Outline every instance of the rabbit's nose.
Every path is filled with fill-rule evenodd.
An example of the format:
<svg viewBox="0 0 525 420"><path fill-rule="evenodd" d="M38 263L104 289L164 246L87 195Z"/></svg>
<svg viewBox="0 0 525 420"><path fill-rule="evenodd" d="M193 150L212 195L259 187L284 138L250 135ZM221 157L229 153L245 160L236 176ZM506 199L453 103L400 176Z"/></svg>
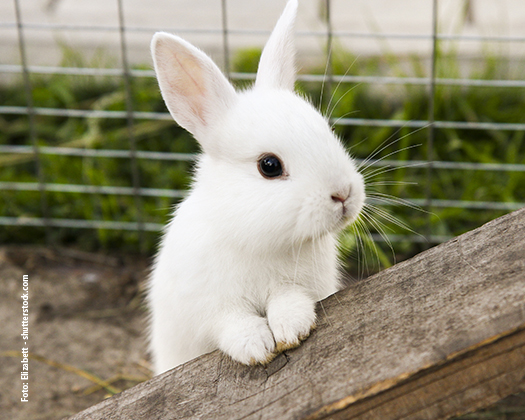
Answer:
<svg viewBox="0 0 525 420"><path fill-rule="evenodd" d="M348 198L350 194L350 192L348 191L343 192L339 191L341 192L334 193L331 195L331 199L335 202L337 203L339 202L343 204L343 206L345 202Z"/></svg>

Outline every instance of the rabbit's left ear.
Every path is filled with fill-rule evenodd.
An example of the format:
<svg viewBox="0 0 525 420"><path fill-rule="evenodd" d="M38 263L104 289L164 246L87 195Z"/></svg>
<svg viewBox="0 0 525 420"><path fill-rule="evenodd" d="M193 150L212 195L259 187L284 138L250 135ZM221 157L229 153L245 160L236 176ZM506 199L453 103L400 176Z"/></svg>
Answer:
<svg viewBox="0 0 525 420"><path fill-rule="evenodd" d="M212 60L203 52L181 38L164 32L158 32L153 37L151 46L154 65L162 95L171 114L178 124L194 135L205 149L208 145L205 138L199 135L205 128L217 122L228 108L235 103L237 95L233 87Z"/></svg>
<svg viewBox="0 0 525 420"><path fill-rule="evenodd" d="M298 0L289 0L269 39L264 48L261 57L258 69L255 85L268 88L284 89L293 91L296 77L295 60L295 51L293 31L298 5Z"/></svg>

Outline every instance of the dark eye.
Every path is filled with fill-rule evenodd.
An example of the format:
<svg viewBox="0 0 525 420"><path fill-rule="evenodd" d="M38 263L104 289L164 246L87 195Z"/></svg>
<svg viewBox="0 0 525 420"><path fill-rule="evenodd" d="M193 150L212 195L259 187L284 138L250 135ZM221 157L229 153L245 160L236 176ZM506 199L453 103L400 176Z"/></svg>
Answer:
<svg viewBox="0 0 525 420"><path fill-rule="evenodd" d="M258 162L258 167L259 171L263 177L268 178L273 178L280 177L283 173L283 166L279 158L273 154L269 154L261 157Z"/></svg>

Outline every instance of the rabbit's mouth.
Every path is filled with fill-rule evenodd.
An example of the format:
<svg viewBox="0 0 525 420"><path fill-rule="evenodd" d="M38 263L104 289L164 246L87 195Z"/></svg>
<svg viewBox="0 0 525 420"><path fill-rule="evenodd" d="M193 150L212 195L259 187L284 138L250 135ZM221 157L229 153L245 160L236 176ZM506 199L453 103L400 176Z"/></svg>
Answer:
<svg viewBox="0 0 525 420"><path fill-rule="evenodd" d="M345 202L341 202L341 203L337 205L336 213L336 217L338 220L338 224L346 224L348 218L349 219L350 218L348 206Z"/></svg>
<svg viewBox="0 0 525 420"><path fill-rule="evenodd" d="M338 228L342 229L351 224L355 222L359 216L363 205L359 203L355 203L355 200L349 201L349 200L342 203L340 208L338 210L339 217Z"/></svg>
<svg viewBox="0 0 525 420"><path fill-rule="evenodd" d="M348 224L354 221L358 216L361 210L362 206L357 198L352 196L351 195L350 188L348 192L342 193L336 193L331 195L331 199L335 207L336 217L339 223Z"/></svg>

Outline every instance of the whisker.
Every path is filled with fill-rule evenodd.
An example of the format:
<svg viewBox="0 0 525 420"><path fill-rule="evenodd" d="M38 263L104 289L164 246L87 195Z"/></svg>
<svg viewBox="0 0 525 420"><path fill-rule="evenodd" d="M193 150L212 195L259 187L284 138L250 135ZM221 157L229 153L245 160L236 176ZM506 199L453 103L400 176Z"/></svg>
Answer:
<svg viewBox="0 0 525 420"><path fill-rule="evenodd" d="M420 206L405 199L388 194L378 190L373 187L408 185L418 185L414 182L384 180L379 177L396 170L423 166L427 164L421 162L411 163L395 162L391 164L386 159L403 152L421 146L421 144L413 144L388 152L388 148L397 145L408 136L427 128L429 124L415 129L404 135L395 138L411 121L407 121L404 125L395 130L392 134L379 145L364 159L359 163L358 170L362 175L365 182L366 196L375 202L398 206L405 206L412 209L425 212ZM364 237L370 238L366 245L375 253L377 263L379 268L389 260L382 250L378 247L371 232L370 228L377 232L388 247L395 264L396 256L393 244L388 232L396 232L391 226L397 226L413 234L424 237L416 232L401 219L372 203L366 201L355 229L363 235L358 242L364 247ZM385 156L379 156L386 151Z"/></svg>
<svg viewBox="0 0 525 420"><path fill-rule="evenodd" d="M417 163L410 164L395 166L389 166L377 168L365 174L363 174L363 179L366 181L371 178L377 176L382 175L385 173L400 169L404 169L409 168L426 166L427 164L424 162L419 162Z"/></svg>
<svg viewBox="0 0 525 420"><path fill-rule="evenodd" d="M365 277L365 271L368 267L367 261L367 257L363 237L367 235L366 229L366 225L363 220L361 214L361 218L356 221L356 227L358 231L357 239L360 247L362 251L361 255L362 257L358 262L358 267L361 278ZM361 267L359 267L359 263L361 263ZM362 258L362 263L360 262Z"/></svg>
<svg viewBox="0 0 525 420"><path fill-rule="evenodd" d="M367 197L373 198L379 201L381 201L389 204L400 205L404 206L429 214L431 213L424 209L420 206L412 202L402 198L393 196L389 194L387 194L376 192L370 192L372 193L367 193Z"/></svg>
<svg viewBox="0 0 525 420"><path fill-rule="evenodd" d="M329 102L327 107L327 111L331 110L330 109L330 106L334 97L344 78L348 73L359 58L359 54L350 65L336 86L332 94ZM332 108L332 112L327 112L327 116L329 120L333 111L333 109Z"/></svg>
<svg viewBox="0 0 525 420"><path fill-rule="evenodd" d="M361 222L360 218L358 218L351 227L351 229L354 235L355 239L356 263L357 261L357 272L358 278L362 278L362 271L361 273L362 265L361 251L360 242L360 238L359 223L362 223Z"/></svg>
<svg viewBox="0 0 525 420"><path fill-rule="evenodd" d="M376 181L378 182L373 182L367 183L366 187L373 186L388 186L407 185L418 185L418 183L417 182L399 181Z"/></svg>
<svg viewBox="0 0 525 420"><path fill-rule="evenodd" d="M346 228L342 235L343 237L348 236L352 236L355 241L353 244L354 246L347 248L342 248L349 252L351 259L356 262L357 266L356 271L359 277L359 271L360 252L358 244L358 240L357 236L358 236L356 224L358 221L357 219L354 223Z"/></svg>
<svg viewBox="0 0 525 420"><path fill-rule="evenodd" d="M390 258L383 245L379 246L374 239L376 232L389 248L393 261L397 260L390 232L395 233L394 227L396 226L423 238L423 236L415 231L401 219L376 205L380 203L397 206L403 206L416 210L428 213L429 212L411 201L382 192L378 187L412 185L417 185L416 182L397 181L383 180L381 176L398 169L405 169L425 166L426 162L407 163L394 161L390 163L387 159L402 152L422 146L419 144L413 144L390 151L386 150L397 144L408 136L427 128L429 124L415 129L404 135L395 138L411 121L407 121L405 125L397 129L358 164L358 170L362 175L365 182L366 196L374 203L366 202L360 216L351 227L356 237L356 243L355 248L358 256L357 269L361 276L369 271L369 263L373 261L378 264L378 268L390 263ZM329 109L332 113L338 102ZM387 151L383 157L379 155ZM334 126L339 121L335 120Z"/></svg>
<svg viewBox="0 0 525 420"><path fill-rule="evenodd" d="M332 129L336 126L339 121L344 118L351 114L354 114L360 112L357 110L352 110L354 111L350 111L344 114L340 117L331 125Z"/></svg>
<svg viewBox="0 0 525 420"><path fill-rule="evenodd" d="M319 104L319 111L322 115L322 107L324 90L328 68L331 59L332 49L332 44L330 44L327 56L327 59L325 68L323 76L322 84L321 88Z"/></svg>
<svg viewBox="0 0 525 420"><path fill-rule="evenodd" d="M391 135L378 146L374 150L367 158L362 161L358 168L359 170L377 155L387 148L409 136L414 134L428 127L431 124L427 124L412 131L398 138L391 142L389 142L392 138L404 128L405 128L410 121L407 121L406 124L400 127Z"/></svg>
<svg viewBox="0 0 525 420"><path fill-rule="evenodd" d="M328 120L332 118L332 115L335 110L337 106L348 94L361 85L361 83L358 83L347 90L337 101L329 112ZM340 117L339 118L337 121L338 121L342 118L344 118L344 116ZM340 84L341 82L341 80L337 86L338 88ZM344 114L347 115L349 114Z"/></svg>
<svg viewBox="0 0 525 420"><path fill-rule="evenodd" d="M381 267L381 264L379 256L379 252L378 247L374 240L370 230L367 225L366 227L367 235L369 239L370 248L374 250L376 257L378 271ZM379 231L382 229L376 225L374 219L370 214L366 214L364 211L363 216L372 226L374 226ZM382 236L388 244L393 254L393 248L388 238L386 238Z"/></svg>
<svg viewBox="0 0 525 420"><path fill-rule="evenodd" d="M413 230L405 223L400 219L381 208L369 203L366 203L363 209L363 212L369 214L375 214L380 217L393 224L409 231L413 232ZM372 211L372 213L369 212Z"/></svg>
<svg viewBox="0 0 525 420"><path fill-rule="evenodd" d="M396 135L405 127L401 126L403 127L398 127L392 134L377 146L360 164L358 168L359 169L365 164L372 159L383 150L388 147L396 143L396 142L402 140L399 138L391 142L389 141Z"/></svg>
<svg viewBox="0 0 525 420"><path fill-rule="evenodd" d="M365 138L356 144L349 147L348 150L350 151L354 148L360 145L368 140L368 137L365 137Z"/></svg>
<svg viewBox="0 0 525 420"><path fill-rule="evenodd" d="M373 214L365 214L370 223L376 228L379 234L383 239L390 249L392 254L393 262L395 265L396 261L396 257L393 245L388 236L386 232L387 229L393 231L391 228L386 225L376 218L375 218Z"/></svg>
<svg viewBox="0 0 525 420"><path fill-rule="evenodd" d="M337 295L337 293L335 294L334 295L335 298L339 304L341 308L348 309L346 308L345 307L340 300Z"/></svg>
<svg viewBox="0 0 525 420"><path fill-rule="evenodd" d="M366 207L373 210L377 215L390 222L420 237L425 239L425 237L412 229L405 223L400 219L393 215L387 212L381 208L371 204L366 203Z"/></svg>
<svg viewBox="0 0 525 420"><path fill-rule="evenodd" d="M366 245L371 251L375 257L375 267L377 267L377 270L380 270L381 265L379 257L379 254L376 243L373 239L372 234L369 227L365 224L364 226L366 241ZM368 269L366 274L370 275L370 271Z"/></svg>
<svg viewBox="0 0 525 420"><path fill-rule="evenodd" d="M414 148L422 146L422 144L417 144L413 145L410 145L397 150L393 151L382 157L376 160L370 160L366 166L361 165L359 169L365 171L371 166L386 159L391 156L404 151Z"/></svg>

